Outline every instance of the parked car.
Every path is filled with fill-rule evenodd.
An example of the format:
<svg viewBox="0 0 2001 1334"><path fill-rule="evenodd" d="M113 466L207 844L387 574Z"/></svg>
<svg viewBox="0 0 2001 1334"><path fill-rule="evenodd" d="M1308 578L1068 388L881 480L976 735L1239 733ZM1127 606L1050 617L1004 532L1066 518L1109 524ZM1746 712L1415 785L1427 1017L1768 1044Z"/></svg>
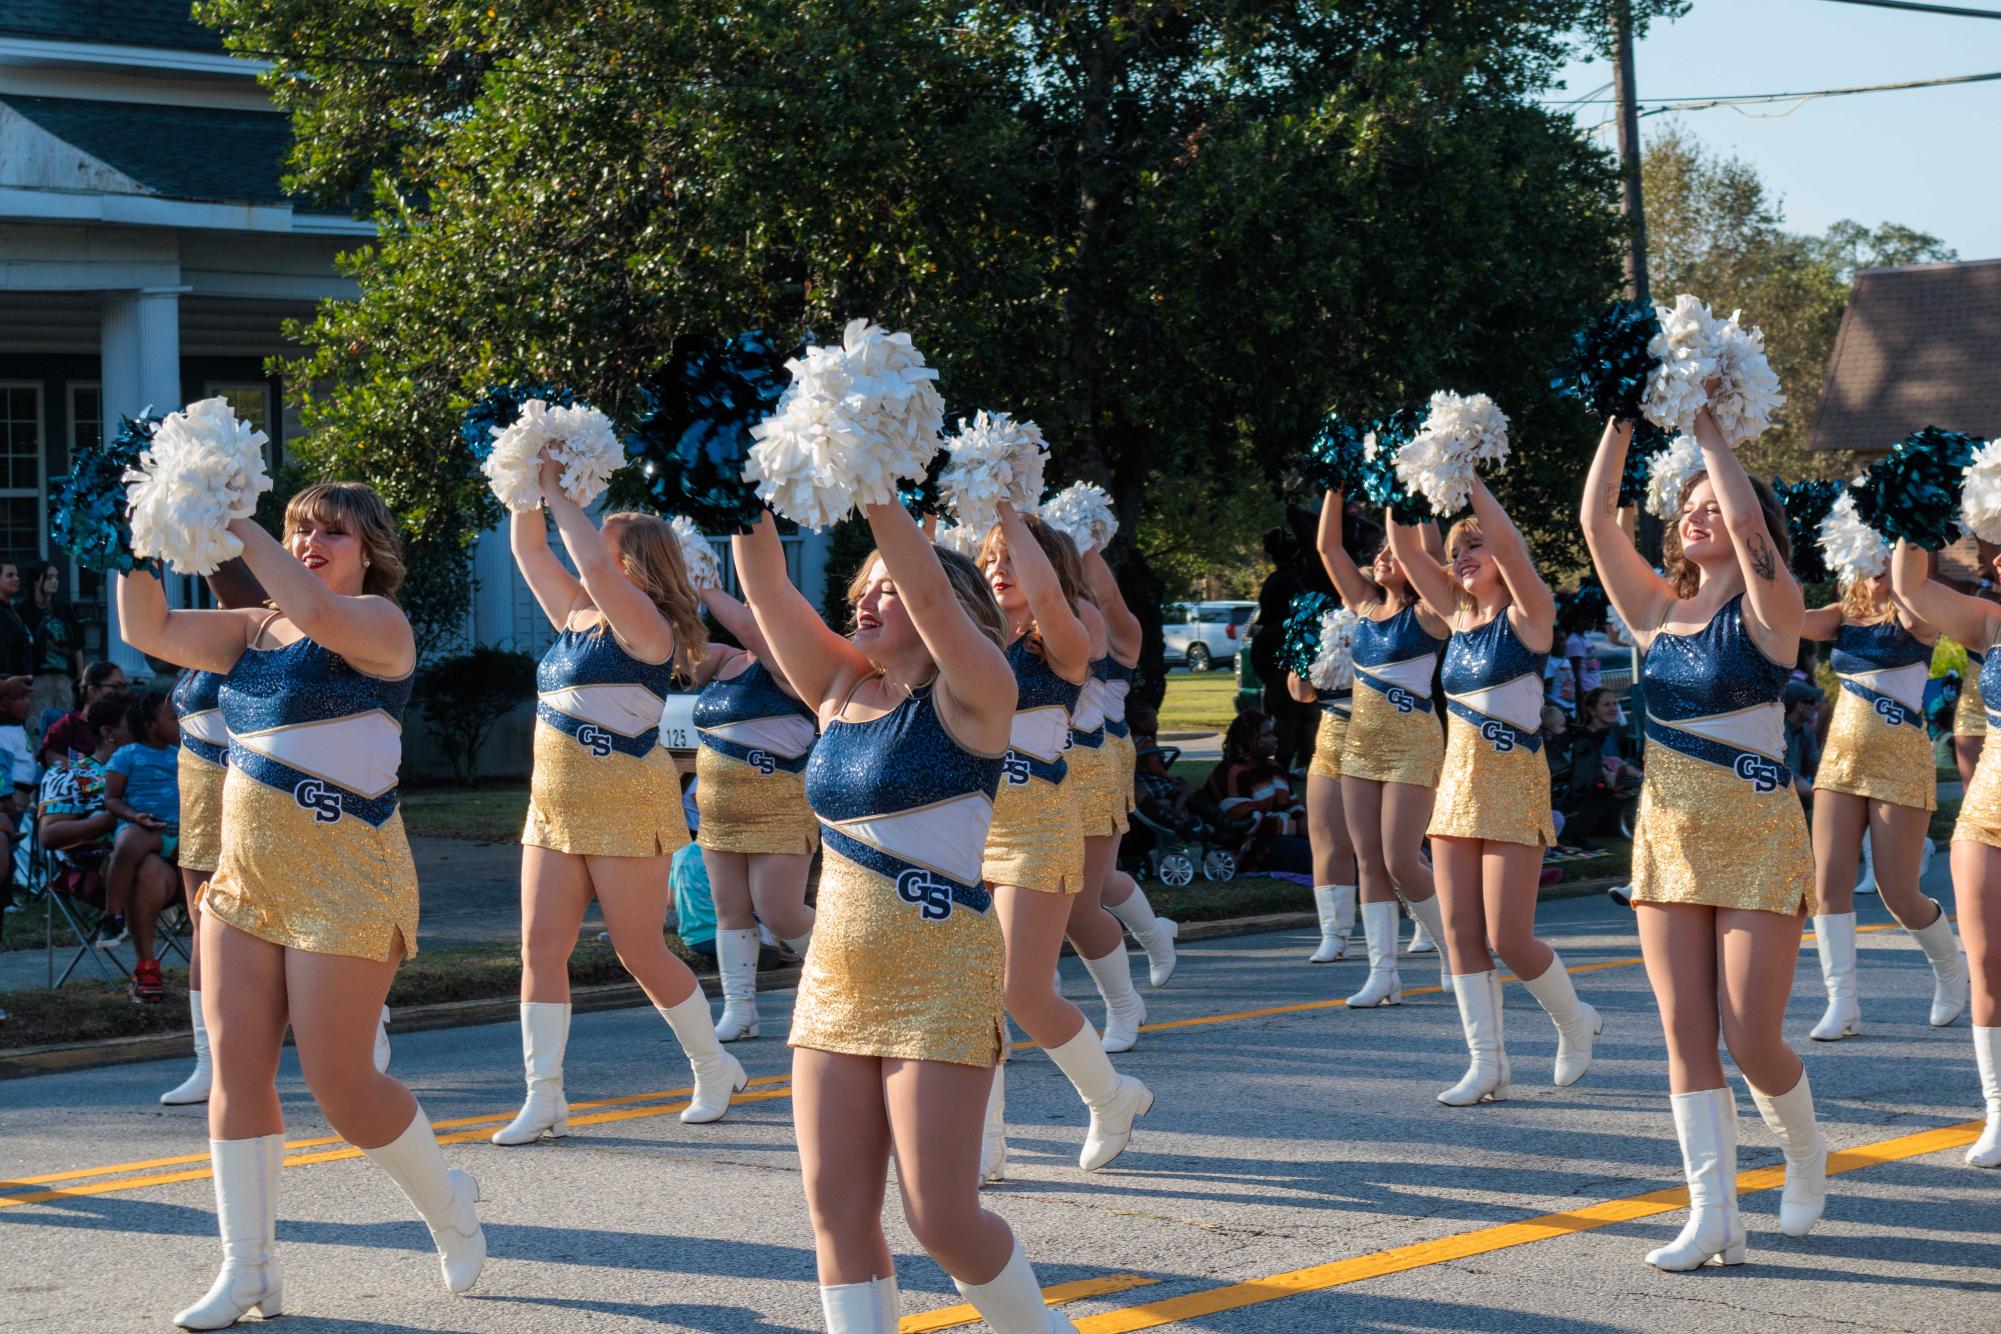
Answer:
<svg viewBox="0 0 2001 1334"><path fill-rule="evenodd" d="M1243 629L1255 613L1256 603L1249 601L1206 601L1168 604L1164 609L1163 640L1164 660L1169 664L1184 664L1192 671L1205 671L1233 659L1243 640Z"/></svg>
<svg viewBox="0 0 2001 1334"><path fill-rule="evenodd" d="M695 754L699 743L692 719L698 691L675 691L665 697L659 729L659 744L671 753L681 773L693 773Z"/></svg>

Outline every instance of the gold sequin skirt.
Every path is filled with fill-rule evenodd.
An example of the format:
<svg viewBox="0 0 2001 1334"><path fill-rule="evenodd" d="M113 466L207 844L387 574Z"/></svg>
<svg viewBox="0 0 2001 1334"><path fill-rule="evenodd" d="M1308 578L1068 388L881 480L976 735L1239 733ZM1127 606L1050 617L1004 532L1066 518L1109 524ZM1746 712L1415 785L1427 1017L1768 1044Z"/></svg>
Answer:
<svg viewBox="0 0 2001 1334"><path fill-rule="evenodd" d="M1993 748L1986 748L1966 789L1952 834L1952 841L1968 841L2001 848L2001 755L1993 755Z"/></svg>
<svg viewBox="0 0 2001 1334"><path fill-rule="evenodd" d="M1816 790L1823 789L1928 811L1936 810L1936 771L1926 727L1890 724L1877 715L1869 701L1846 690L1840 690L1814 785Z"/></svg>
<svg viewBox="0 0 2001 1334"><path fill-rule="evenodd" d="M1116 831L1122 835L1130 829L1129 815L1134 808L1134 794L1136 774L1136 748L1130 736L1108 736L1105 747L1114 760L1115 801L1112 809Z"/></svg>
<svg viewBox="0 0 2001 1334"><path fill-rule="evenodd" d="M1980 690L1982 665L1976 665L1969 660L1956 705L1952 730L1955 736L1984 737L1988 729L1986 712Z"/></svg>
<svg viewBox="0 0 2001 1334"><path fill-rule="evenodd" d="M224 785L220 860L201 902L202 910L248 934L292 949L388 962L416 956L419 903L417 876L399 811L378 827L350 814L324 823L287 793L229 769Z"/></svg>
<svg viewBox="0 0 2001 1334"><path fill-rule="evenodd" d="M1428 836L1476 839L1546 847L1555 844L1549 768L1542 751L1518 747L1502 753L1482 738L1476 729L1460 717L1448 715L1446 744Z"/></svg>
<svg viewBox="0 0 2001 1334"><path fill-rule="evenodd" d="M1083 889L1083 814L1067 781L1059 786L1032 776L1026 784L1000 783L985 849L981 876L990 885L1008 885L1039 892L1074 895Z"/></svg>
<svg viewBox="0 0 2001 1334"><path fill-rule="evenodd" d="M1333 779L1341 777L1341 762L1350 720L1330 710L1323 709L1316 733L1315 744L1308 768L1308 774Z"/></svg>
<svg viewBox="0 0 2001 1334"><path fill-rule="evenodd" d="M702 744L696 751L696 797L700 818L695 838L704 850L746 854L781 853L810 854L818 840L818 824L806 800L803 775L776 768L770 775Z"/></svg>
<svg viewBox="0 0 2001 1334"><path fill-rule="evenodd" d="M1814 863L1805 815L1796 791L1790 785L1760 794L1730 770L1686 756L1662 743L1647 746L1644 779L1633 843L1631 894L1635 902L1694 904L1798 916L1813 903Z"/></svg>
<svg viewBox="0 0 2001 1334"><path fill-rule="evenodd" d="M1429 788L1437 786L1444 751L1444 737L1435 712L1399 712L1386 696L1373 688L1358 685L1339 763L1339 775L1378 782L1394 782Z"/></svg>
<svg viewBox="0 0 2001 1334"><path fill-rule="evenodd" d="M564 732L538 719L535 725L531 797L521 843L576 855L644 858L673 853L689 842L678 771L670 752L659 746L642 759L614 750L600 758Z"/></svg>
<svg viewBox="0 0 2001 1334"><path fill-rule="evenodd" d="M812 944L803 966L788 1040L790 1046L844 1054L946 1062L983 1067L994 1065L1003 1047L1003 938L997 918L956 904L943 920L924 920L918 906L903 902L891 881L829 849L824 851Z"/></svg>
<svg viewBox="0 0 2001 1334"><path fill-rule="evenodd" d="M1117 762L1108 742L1096 748L1077 744L1067 753L1068 775L1060 790L1077 808L1082 835L1086 838L1116 836L1120 831L1114 809L1122 804L1118 794Z"/></svg>
<svg viewBox="0 0 2001 1334"><path fill-rule="evenodd" d="M217 868L220 856L223 795L226 767L201 758L182 746L178 759L178 784L180 807L179 842L177 860L181 869L212 874Z"/></svg>

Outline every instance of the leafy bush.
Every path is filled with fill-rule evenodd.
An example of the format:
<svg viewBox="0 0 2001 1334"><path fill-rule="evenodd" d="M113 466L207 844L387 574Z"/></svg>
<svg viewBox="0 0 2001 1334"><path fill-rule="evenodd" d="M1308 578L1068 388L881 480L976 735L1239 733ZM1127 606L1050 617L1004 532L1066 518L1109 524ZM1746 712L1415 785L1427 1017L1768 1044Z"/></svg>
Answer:
<svg viewBox="0 0 2001 1334"><path fill-rule="evenodd" d="M414 683L413 700L423 708L426 728L446 757L460 781L470 781L480 751L498 720L535 691L536 660L526 653L483 646L463 655L442 659L421 668Z"/></svg>

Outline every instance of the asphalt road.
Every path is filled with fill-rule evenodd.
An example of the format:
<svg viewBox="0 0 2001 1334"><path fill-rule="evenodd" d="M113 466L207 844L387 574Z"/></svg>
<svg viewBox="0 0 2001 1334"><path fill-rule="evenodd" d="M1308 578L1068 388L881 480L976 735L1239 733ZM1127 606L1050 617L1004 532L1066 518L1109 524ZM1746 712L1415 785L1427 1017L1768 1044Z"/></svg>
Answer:
<svg viewBox="0 0 2001 1334"><path fill-rule="evenodd" d="M1156 1029L1119 1066L1150 1081L1160 1098L1132 1150L1109 1171L1087 1179L1074 1167L1085 1119L1067 1084L1041 1054L1022 1053L1009 1080L1013 1180L987 1197L1015 1228L1044 1282L1098 1293L1065 1304L1084 1331L1534 1330L1541 1332L1877 1329L1951 1331L2001 1330L2001 1176L1962 1163L1979 1105L1967 1027L1928 1028L1929 973L1913 942L1894 930L1863 935L1864 1037L1825 1047L1804 1038L1821 1005L1808 947L1788 1024L1809 1063L1829 1141L1841 1151L1826 1220L1803 1241L1778 1235L1775 1187L1746 1194L1751 1263L1689 1275L1657 1274L1641 1260L1683 1221L1674 1198L1644 1199L1680 1184L1659 1033L1628 914L1601 898L1546 904L1542 923L1607 1021L1595 1070L1569 1090L1548 1084L1554 1032L1518 984L1506 989L1515 1095L1494 1106L1445 1110L1432 1097L1463 1070L1463 1045L1449 999L1426 993L1399 1008L1353 1013L1326 1003L1358 985L1364 965L1305 966L1306 937L1282 933L1194 943L1170 988L1148 996ZM510 1025L405 1035L395 1060L450 1143L447 1158L480 1177L492 1261L470 1297L444 1294L426 1234L388 1180L326 1136L288 1056L282 1084L294 1147L280 1206L289 1331L819 1330L812 1250L790 1136L786 1049L771 1037L734 1047L758 1081L724 1123L688 1128L673 1118L687 1071L650 1009L579 1015L570 1048L569 1082L578 1123L567 1141L505 1151L482 1142L519 1099L517 1031ZM182 1073L174 1061L0 1082L0 1239L0 1329L154 1331L206 1288L218 1260L200 1109L162 1109L154 1099ZM953 1328L957 1294L891 1213L907 1331ZM1740 1092L1743 1169L1773 1169L1779 1151ZM1436 983L1429 958L1405 962L1406 985ZM781 1033L785 994L766 997L766 1034ZM1084 999L1089 985L1073 960L1064 969L1071 996ZM1888 919L1867 899L1864 922Z"/></svg>

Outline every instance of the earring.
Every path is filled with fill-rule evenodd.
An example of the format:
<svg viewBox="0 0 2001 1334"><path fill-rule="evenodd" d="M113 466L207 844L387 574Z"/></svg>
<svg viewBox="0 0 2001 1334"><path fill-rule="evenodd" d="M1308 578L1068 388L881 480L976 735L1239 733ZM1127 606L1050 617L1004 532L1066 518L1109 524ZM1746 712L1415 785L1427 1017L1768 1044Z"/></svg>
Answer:
<svg viewBox="0 0 2001 1334"><path fill-rule="evenodd" d="M364 568L368 568L372 563L368 558L364 558L361 562Z"/></svg>

